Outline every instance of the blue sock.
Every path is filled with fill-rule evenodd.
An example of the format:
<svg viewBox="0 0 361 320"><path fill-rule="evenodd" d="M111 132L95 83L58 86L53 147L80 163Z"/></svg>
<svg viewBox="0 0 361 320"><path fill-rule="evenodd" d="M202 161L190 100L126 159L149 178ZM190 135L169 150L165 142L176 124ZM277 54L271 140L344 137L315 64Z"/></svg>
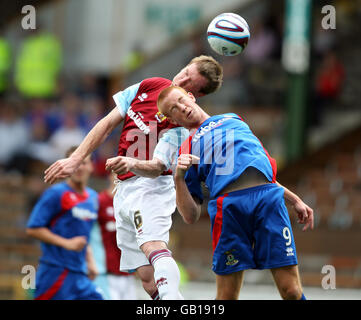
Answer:
<svg viewBox="0 0 361 320"><path fill-rule="evenodd" d="M302 292L302 295L300 299L301 300L307 300L304 294Z"/></svg>

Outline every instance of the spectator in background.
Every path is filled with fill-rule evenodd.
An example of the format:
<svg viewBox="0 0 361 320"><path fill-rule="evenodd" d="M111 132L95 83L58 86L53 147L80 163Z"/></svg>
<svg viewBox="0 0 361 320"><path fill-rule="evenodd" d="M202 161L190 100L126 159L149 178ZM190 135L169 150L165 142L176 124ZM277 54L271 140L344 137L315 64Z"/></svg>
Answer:
<svg viewBox="0 0 361 320"><path fill-rule="evenodd" d="M53 34L39 31L39 25L37 29L33 30L30 36L24 40L22 47L18 56L16 59L15 70L15 85L19 92L26 97L33 98L41 98L52 97L56 94L57 86L57 79L61 68L62 54L62 49L61 44Z"/></svg>
<svg viewBox="0 0 361 320"><path fill-rule="evenodd" d="M313 46L316 57L316 58L320 59L330 50L334 47L336 40L336 36L334 30L327 30L322 27L322 21L320 18L315 24L315 28L313 40Z"/></svg>
<svg viewBox="0 0 361 320"><path fill-rule="evenodd" d="M251 39L248 44L244 53L245 57L250 63L257 64L262 63L272 55L277 46L277 39L272 29L266 27L261 20L255 22L251 31Z"/></svg>
<svg viewBox="0 0 361 320"><path fill-rule="evenodd" d="M96 98L102 98L103 94L102 86L99 84L99 80L95 75L86 73L88 74L86 74L82 75L80 79L78 84L76 86L76 92L79 97L83 100L86 100Z"/></svg>
<svg viewBox="0 0 361 320"><path fill-rule="evenodd" d="M273 27L264 23L265 18L260 18L254 22L251 28L251 37L244 51L244 55L246 71L242 73L242 78L248 81L244 86L247 90L243 90L248 93L248 103L252 105L268 105L274 101L274 98L271 93L276 83L273 76L274 72L273 64L274 56L278 49L278 39Z"/></svg>
<svg viewBox="0 0 361 320"><path fill-rule="evenodd" d="M13 157L19 152L23 150L27 146L28 142L28 132L26 124L19 115L19 111L16 105L4 101L1 103L0 114L0 166L9 167Z"/></svg>
<svg viewBox="0 0 361 320"><path fill-rule="evenodd" d="M338 99L342 90L343 85L345 77L345 72L343 63L339 60L335 51L329 50L323 58L320 67L317 71L316 78L316 83L314 105L312 117L311 117L313 125L320 125L322 122L322 117L323 111L326 105L331 104Z"/></svg>
<svg viewBox="0 0 361 320"><path fill-rule="evenodd" d="M54 112L58 117L60 122L60 126L64 126L67 116L71 116L79 127L80 127L84 130L87 125L86 122L86 114L85 109L87 106L80 98L78 95L72 92L67 92L61 97L57 108Z"/></svg>
<svg viewBox="0 0 361 320"><path fill-rule="evenodd" d="M243 104L249 103L249 99L247 87L247 82L244 76L245 68L243 60L241 56L236 56L234 57L228 57L222 61L224 72L224 85L222 91L225 92L225 97L220 97L219 97L217 101L218 107L222 105L222 100L225 101L226 96L228 101L231 106L238 107Z"/></svg>
<svg viewBox="0 0 361 320"><path fill-rule="evenodd" d="M339 95L342 89L343 82L345 77L345 73L343 64L338 58L336 52L330 50L324 57L320 68L318 72L317 79L316 88L319 95L326 98L336 99Z"/></svg>
<svg viewBox="0 0 361 320"><path fill-rule="evenodd" d="M127 56L125 58L123 64L123 68L126 73L132 72L139 68L144 62L146 58L144 50L142 48L142 44L138 43L134 45L134 46Z"/></svg>
<svg viewBox="0 0 361 320"><path fill-rule="evenodd" d="M0 95L3 95L6 90L7 90L9 83L9 73L11 65L11 50L10 45L8 41L5 37L2 36L1 31L0 32ZM1 24L0 26L0 30L1 30Z"/></svg>
<svg viewBox="0 0 361 320"><path fill-rule="evenodd" d="M26 105L27 109L25 116L26 121L28 126L31 128L36 124L42 123L46 126L47 134L47 140L61 125L60 107L53 103L49 100L43 99L32 99L27 101Z"/></svg>
<svg viewBox="0 0 361 320"><path fill-rule="evenodd" d="M37 160L43 163L47 164L51 163L57 154L48 142L49 133L47 127L46 123L40 119L35 119L30 128L30 133L31 139L26 150L27 155L30 159L28 160Z"/></svg>
<svg viewBox="0 0 361 320"><path fill-rule="evenodd" d="M49 139L49 143L54 150L54 155L62 155L71 146L80 142L86 135L89 125L86 117L86 113L82 108L88 106L83 106L82 102L76 94L72 93L68 93L61 98L60 102L50 113L51 119L57 119L57 123L53 121L54 126L52 129L56 128L51 135Z"/></svg>
<svg viewBox="0 0 361 320"><path fill-rule="evenodd" d="M82 141L86 134L86 132L78 125L76 120L72 114L64 114L64 121L63 126L56 130L54 134L50 137L49 142L54 149L54 154L56 154L56 158L58 158L65 153L67 149L73 145L78 144Z"/></svg>
<svg viewBox="0 0 361 320"><path fill-rule="evenodd" d="M100 97L92 96L94 97L90 97L84 101L83 107L83 111L81 117L82 123L81 123L83 128L86 132L90 131L95 124L102 118L106 115L105 110L104 104L102 100Z"/></svg>

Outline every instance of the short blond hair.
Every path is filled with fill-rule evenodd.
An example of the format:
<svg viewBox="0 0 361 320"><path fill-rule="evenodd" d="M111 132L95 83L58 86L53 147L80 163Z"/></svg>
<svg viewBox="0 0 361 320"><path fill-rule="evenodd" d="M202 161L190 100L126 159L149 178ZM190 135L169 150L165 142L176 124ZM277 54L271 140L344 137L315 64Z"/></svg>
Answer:
<svg viewBox="0 0 361 320"><path fill-rule="evenodd" d="M194 58L188 63L188 66L194 63L197 65L197 69L200 74L201 75L208 80L206 85L198 91L204 94L209 94L214 92L220 88L222 84L223 80L223 67L213 57L204 55L199 56Z"/></svg>

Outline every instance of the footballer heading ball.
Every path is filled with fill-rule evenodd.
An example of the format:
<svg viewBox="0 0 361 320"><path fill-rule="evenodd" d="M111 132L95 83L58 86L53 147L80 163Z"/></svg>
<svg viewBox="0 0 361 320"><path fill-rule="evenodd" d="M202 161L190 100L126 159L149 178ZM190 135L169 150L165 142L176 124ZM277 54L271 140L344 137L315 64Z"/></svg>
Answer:
<svg viewBox="0 0 361 320"><path fill-rule="evenodd" d="M245 48L247 46L250 35L249 27L245 19L238 15L233 13L222 13L214 18L210 23L207 30L207 39L212 49L216 52L221 55L228 56L234 56L240 54Z"/></svg>

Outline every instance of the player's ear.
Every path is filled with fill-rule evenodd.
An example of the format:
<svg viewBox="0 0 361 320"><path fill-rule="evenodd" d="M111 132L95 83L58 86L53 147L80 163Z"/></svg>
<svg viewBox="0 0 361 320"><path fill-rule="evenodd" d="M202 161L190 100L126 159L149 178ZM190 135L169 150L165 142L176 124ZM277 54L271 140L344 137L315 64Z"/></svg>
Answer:
<svg viewBox="0 0 361 320"><path fill-rule="evenodd" d="M175 125L179 125L177 122L169 117L167 117L167 118L171 124Z"/></svg>
<svg viewBox="0 0 361 320"><path fill-rule="evenodd" d="M191 93L193 92L188 92L188 96L195 102L196 100L195 96Z"/></svg>

